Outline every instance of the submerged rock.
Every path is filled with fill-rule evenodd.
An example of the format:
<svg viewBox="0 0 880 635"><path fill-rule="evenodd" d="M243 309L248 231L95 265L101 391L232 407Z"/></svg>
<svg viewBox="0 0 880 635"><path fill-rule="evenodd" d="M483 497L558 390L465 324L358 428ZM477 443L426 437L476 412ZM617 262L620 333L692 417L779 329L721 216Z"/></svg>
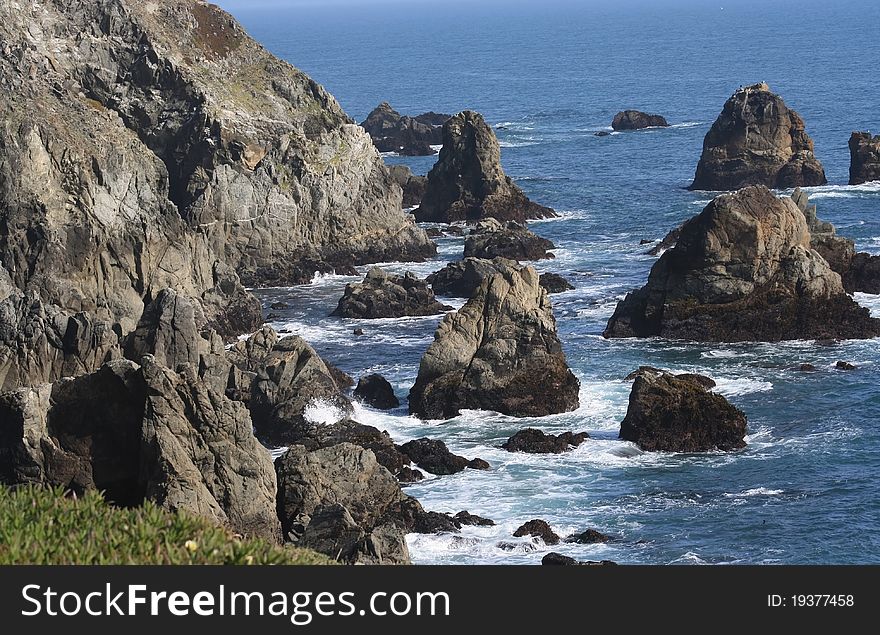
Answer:
<svg viewBox="0 0 880 635"><path fill-rule="evenodd" d="M849 141L851 160L849 174L849 185L856 185L873 181L880 181L880 135L872 137L869 132L853 132Z"/></svg>
<svg viewBox="0 0 880 635"><path fill-rule="evenodd" d="M378 374L371 374L361 378L354 392L354 397L373 407L383 410L388 410L394 408L399 407L400 403L394 392L393 388L389 382L382 376Z"/></svg>
<svg viewBox="0 0 880 635"><path fill-rule="evenodd" d="M781 97L771 92L766 83L739 88L725 104L723 110L705 137L702 154L691 189L698 190L732 190L751 185L763 185L770 188L786 188L823 185L827 182L822 164L815 158L813 142L806 132L802 118L794 111L788 108Z"/></svg>
<svg viewBox="0 0 880 635"><path fill-rule="evenodd" d="M391 107L387 102L383 102L369 114L366 120L359 125L368 132L379 152L392 152L406 156L429 156L437 153L431 146L442 144L442 125L451 117L447 115L440 115L436 113L429 113L416 117L403 116Z"/></svg>
<svg viewBox="0 0 880 635"><path fill-rule="evenodd" d="M600 561L579 561L569 556L552 552L545 555L540 563L544 566L613 566L618 563L606 560Z"/></svg>
<svg viewBox="0 0 880 635"><path fill-rule="evenodd" d="M490 217L504 221L511 220L522 223L529 219L552 217L556 215L553 210L530 201L522 191L502 170L500 146L494 132L479 113L465 111L453 117L443 125L443 146L437 163L429 173L427 187L421 205L414 213L419 222L436 222L475 221Z"/></svg>
<svg viewBox="0 0 880 635"><path fill-rule="evenodd" d="M477 526L495 526L496 524L493 520L472 514L466 511L461 511L453 516L453 520L462 525Z"/></svg>
<svg viewBox="0 0 880 635"><path fill-rule="evenodd" d="M606 543L611 541L612 538L594 529L588 529L583 532L568 537L564 542L582 544L597 544Z"/></svg>
<svg viewBox="0 0 880 635"><path fill-rule="evenodd" d="M534 269L527 267L521 270L495 274L486 280L461 310L445 317L421 362L417 379L409 395L410 412L426 419L446 419L456 416L463 409L491 410L514 416L540 416L574 410L578 407L579 382L569 368L557 334L551 305Z"/></svg>
<svg viewBox="0 0 880 635"><path fill-rule="evenodd" d="M437 301L427 283L408 272L403 276L392 275L377 267L373 267L367 274L362 283L347 285L344 294L332 316L362 319L395 318L407 316L421 316L436 315L453 309Z"/></svg>
<svg viewBox="0 0 880 635"><path fill-rule="evenodd" d="M548 434L533 428L528 428L518 432L508 439L501 447L510 452L520 452L542 454L557 454L565 452L582 444L590 436L584 432L580 433L566 432L558 435Z"/></svg>
<svg viewBox="0 0 880 635"><path fill-rule="evenodd" d="M686 377L682 378L665 372L649 372L640 373L636 378L630 395L627 413L620 430L620 439L636 443L644 451L701 452L713 450L731 451L745 447L746 416L722 396L711 392L700 382Z"/></svg>
<svg viewBox="0 0 880 635"><path fill-rule="evenodd" d="M812 247L805 215L789 197L778 198L764 187L752 187L715 198L694 221L687 223L676 246L665 253L653 267L646 286L631 293L619 303L605 331L605 337L660 337L700 341L774 341L790 339L869 338L880 334L880 323L846 294L840 277Z"/></svg>
<svg viewBox="0 0 880 635"><path fill-rule="evenodd" d="M547 546L559 544L560 540L559 536L555 533L546 521L539 519L535 519L527 522L518 528L513 534L514 537L519 537L530 536L540 538Z"/></svg>
<svg viewBox="0 0 880 635"><path fill-rule="evenodd" d="M570 290L574 290L575 288L569 281L559 274L551 273L542 273L539 280L542 287L546 289L549 294L553 294L562 293Z"/></svg>
<svg viewBox="0 0 880 635"><path fill-rule="evenodd" d="M520 224L513 222L501 223L494 219L489 219L479 222L473 232L465 238L464 258L476 258L487 259L502 258L517 261L551 259L556 257L547 250L555 249L555 245L549 240L535 234Z"/></svg>
<svg viewBox="0 0 880 635"><path fill-rule="evenodd" d="M669 125L666 119L662 116L654 114L649 114L635 110L627 110L616 113L611 126L615 130L633 130L642 129L650 127L668 127Z"/></svg>
<svg viewBox="0 0 880 635"><path fill-rule="evenodd" d="M403 443L399 450L421 468L430 473L437 475L449 475L458 473L467 468L483 470L489 468L489 464L480 459L469 460L450 452L443 441L424 438Z"/></svg>

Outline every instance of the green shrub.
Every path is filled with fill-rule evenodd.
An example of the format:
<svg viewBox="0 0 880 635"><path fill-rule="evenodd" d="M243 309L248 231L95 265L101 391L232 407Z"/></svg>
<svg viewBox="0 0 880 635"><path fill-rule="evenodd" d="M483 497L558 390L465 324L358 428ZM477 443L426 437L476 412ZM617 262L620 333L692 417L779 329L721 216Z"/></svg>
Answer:
<svg viewBox="0 0 880 635"><path fill-rule="evenodd" d="M169 513L148 502L143 507L128 509L112 507L96 491L77 498L69 496L61 489L29 486L13 489L0 486L0 564L208 564L225 565L256 564L303 565L328 563L328 558L311 551L278 546L262 540L244 540L205 519L182 513Z"/></svg>

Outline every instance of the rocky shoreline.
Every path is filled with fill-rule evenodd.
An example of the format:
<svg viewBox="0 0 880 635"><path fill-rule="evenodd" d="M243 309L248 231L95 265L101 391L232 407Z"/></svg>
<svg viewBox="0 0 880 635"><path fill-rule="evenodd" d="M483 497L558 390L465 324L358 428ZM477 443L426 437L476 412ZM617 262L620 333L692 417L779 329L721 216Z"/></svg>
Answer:
<svg viewBox="0 0 880 635"><path fill-rule="evenodd" d="M458 456L445 445L442 423L474 409L525 421L501 449L561 460L595 441L585 431L545 432L537 419L581 408L581 382L569 366L550 295L575 289L571 281L550 270L540 274L528 262L553 261L555 244L529 229L528 221L557 217L554 210L530 199L502 168L500 141L479 112L402 116L384 102L358 127L319 84L259 46L226 12L197 0L171 0L159 6L120 0L70 6L39 0L19 11L0 6L0 75L8 97L0 105L5 124L0 154L0 483L62 487L77 495L95 490L120 508L150 504L203 517L243 536L314 550L345 564L409 564L408 534L458 533L463 526L493 527L495 521L462 511L454 515L430 511L404 490L415 481L496 470L483 458ZM644 286L621 299L603 334L607 339L655 337L692 342L871 339L880 336L880 323L849 294L880 292L880 262L821 220L802 189L783 197L767 188L796 188L827 183L802 119L762 82L735 91L706 137L691 189L725 191L653 248L656 261ZM308 285L316 274L364 275L363 264L424 261L437 255L437 245L419 223L431 223L434 237L462 236L462 256L425 278L371 267L361 281L348 284L329 319L359 327L366 320L438 317L439 325L405 399L384 376L367 371L356 383L302 337L266 326L260 302L247 287ZM642 452L696 453L741 451L747 446L747 415L718 393L713 379L643 367L626 379L633 382L618 438ZM384 430L356 421L359 404L438 423L437 434L401 443ZM876 137L853 132L851 184L880 179ZM425 157L444 147L427 177L385 163L379 152ZM613 119L615 131L669 126L663 116L624 110ZM511 535L551 546L564 540L537 517ZM615 539L591 528L563 539L576 544L603 544ZM315 419L315 403L336 413L334 422ZM555 552L543 564L580 564ZM464 299L457 311L443 299Z"/></svg>

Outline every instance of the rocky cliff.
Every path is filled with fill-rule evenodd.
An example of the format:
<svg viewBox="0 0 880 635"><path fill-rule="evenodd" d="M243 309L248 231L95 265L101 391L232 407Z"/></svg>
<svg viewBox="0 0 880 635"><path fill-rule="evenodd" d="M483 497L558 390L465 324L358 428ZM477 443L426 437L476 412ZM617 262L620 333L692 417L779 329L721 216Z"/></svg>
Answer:
<svg viewBox="0 0 880 635"><path fill-rule="evenodd" d="M827 183L823 167L814 154L813 142L806 132L804 122L800 115L787 107L781 97L771 92L767 84L761 83L738 89L727 102L705 138L702 153L691 189L700 190L732 190L751 185L762 185L772 188L784 188L822 185Z"/></svg>
<svg viewBox="0 0 880 635"><path fill-rule="evenodd" d="M845 292L841 278L811 246L811 235L805 214L790 197L779 198L764 187L751 187L716 198L694 219L683 226L677 245L662 255L651 271L646 285L620 301L606 329L606 337L660 337L702 341L772 341L788 339L869 338L880 334L880 320L870 318L868 310L858 306Z"/></svg>
<svg viewBox="0 0 880 635"><path fill-rule="evenodd" d="M21 361L46 369L34 381L58 379L64 365L92 370L107 359L112 337L130 332L160 288L171 287L199 302L207 325L228 336L255 329L261 321L259 305L242 287L238 273L255 285L305 260L333 265L424 257L435 247L401 210L401 194L366 133L349 119L330 95L300 71L270 55L221 10L198 0L135 1L134 0L0 2L0 121L0 282L0 299L6 330L0 339L0 374L21 376L16 382L27 383L30 371L16 371ZM84 339L83 323L92 331Z"/></svg>

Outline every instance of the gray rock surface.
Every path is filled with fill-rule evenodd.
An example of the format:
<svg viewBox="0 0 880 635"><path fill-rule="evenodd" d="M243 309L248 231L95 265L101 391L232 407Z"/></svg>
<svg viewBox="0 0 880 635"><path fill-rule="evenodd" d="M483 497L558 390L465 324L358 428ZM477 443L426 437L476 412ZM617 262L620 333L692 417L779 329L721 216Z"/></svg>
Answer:
<svg viewBox="0 0 880 635"><path fill-rule="evenodd" d="M685 225L677 245L662 255L652 269L646 286L633 292L620 302L606 329L605 337L660 337L702 341L775 341L787 339L871 338L880 333L880 320L873 319L846 294L840 277L811 246L811 237L805 214L790 197L778 198L764 187L752 187L721 196L712 201L697 218Z"/></svg>
<svg viewBox="0 0 880 635"><path fill-rule="evenodd" d="M556 325L548 295L540 285L538 275L530 266L521 270L495 274L486 280L461 310L445 317L421 362L417 379L409 395L410 412L427 419L447 419L455 416L463 409L487 409L515 416L540 416L573 410L578 406L579 383L570 370L556 332Z"/></svg>
<svg viewBox="0 0 880 635"><path fill-rule="evenodd" d="M389 166L389 171L393 180L401 187L403 194L403 199L402 204L404 208L410 208L418 206L421 202L427 187L427 177L413 174L409 167L402 165Z"/></svg>
<svg viewBox="0 0 880 635"><path fill-rule="evenodd" d="M552 217L556 215L553 210L530 201L522 191L502 170L500 146L494 132L478 112L465 111L453 117L443 125L443 146L437 163L429 173L427 187L421 205L414 213L419 222L445 222L466 221L471 222L490 217L504 221L513 220L522 223L529 219Z"/></svg>
<svg viewBox="0 0 880 635"><path fill-rule="evenodd" d="M794 111L788 108L781 97L771 92L767 84L761 83L739 88L727 102L705 138L702 153L691 189L700 190L732 190L751 185L762 185L772 188L785 188L823 185L827 182L823 167L814 154L813 142L806 132L803 119Z"/></svg>
<svg viewBox="0 0 880 635"><path fill-rule="evenodd" d="M383 102L370 113L365 121L360 124L370 135L377 149L381 152L391 152L406 156L429 156L437 153L432 147L443 143L442 126L451 116L431 113L414 117L404 116L392 108L387 102Z"/></svg>
<svg viewBox="0 0 880 635"><path fill-rule="evenodd" d="M489 218L478 223L474 229L465 239L464 258L478 258L487 259L502 258L518 261L530 261L555 258L554 254L548 251L555 248L554 244L549 240L535 234L524 226L512 221L502 223L493 218Z"/></svg>
<svg viewBox="0 0 880 635"><path fill-rule="evenodd" d="M408 316L420 316L437 315L453 309L437 301L427 283L409 272L402 276L390 274L378 267L372 267L361 284L347 284L343 295L332 315L338 317L364 319L393 318Z"/></svg>
<svg viewBox="0 0 880 635"><path fill-rule="evenodd" d="M662 115L650 114L635 110L626 110L617 113L612 122L612 128L619 131L624 130L636 130L651 127L667 127L670 125Z"/></svg>
<svg viewBox="0 0 880 635"><path fill-rule="evenodd" d="M470 298L486 278L503 271L514 271L520 269L518 261L498 257L491 259L468 257L460 261L451 262L442 269L428 276L426 280L438 295L449 297Z"/></svg>

